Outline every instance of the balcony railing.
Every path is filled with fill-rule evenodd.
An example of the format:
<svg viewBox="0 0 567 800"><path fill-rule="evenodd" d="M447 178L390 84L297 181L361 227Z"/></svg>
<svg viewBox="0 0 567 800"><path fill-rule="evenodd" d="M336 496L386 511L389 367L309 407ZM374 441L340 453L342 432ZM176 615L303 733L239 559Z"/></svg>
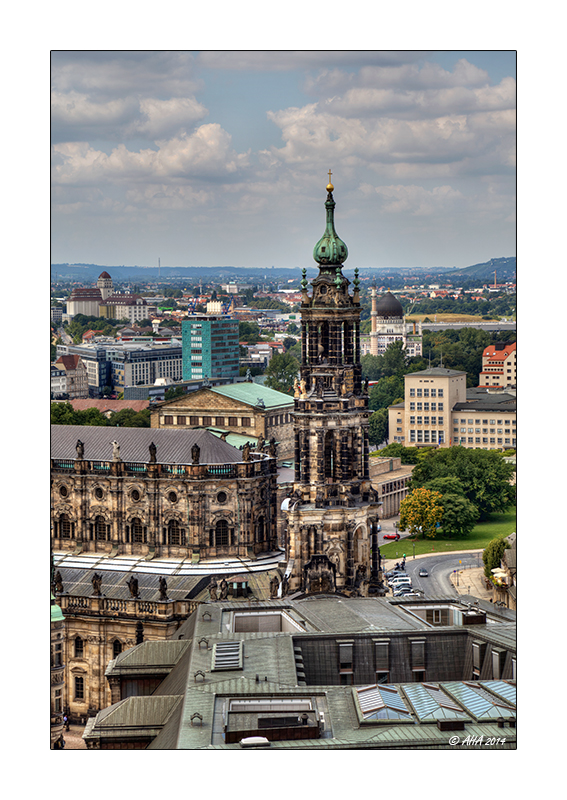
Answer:
<svg viewBox="0 0 567 800"><path fill-rule="evenodd" d="M63 612L69 614L77 613L101 616L125 616L134 618L147 617L152 617L164 619L175 617L184 617L190 614L198 607L199 603L191 600L181 600L151 601L138 598L125 599L111 598L103 596L82 596L62 594L57 597L57 601Z"/></svg>

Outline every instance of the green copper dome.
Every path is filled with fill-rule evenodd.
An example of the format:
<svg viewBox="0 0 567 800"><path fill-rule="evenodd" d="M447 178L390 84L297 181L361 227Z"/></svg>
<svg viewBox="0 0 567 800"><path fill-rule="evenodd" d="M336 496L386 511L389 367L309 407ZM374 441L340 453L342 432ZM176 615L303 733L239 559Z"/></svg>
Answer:
<svg viewBox="0 0 567 800"><path fill-rule="evenodd" d="M323 235L316 245L313 251L314 260L322 266L339 266L343 264L348 256L348 250L346 245L336 233L334 225L334 212L335 204L332 193L334 187L330 182L327 187L328 195L325 203L326 213L326 227Z"/></svg>

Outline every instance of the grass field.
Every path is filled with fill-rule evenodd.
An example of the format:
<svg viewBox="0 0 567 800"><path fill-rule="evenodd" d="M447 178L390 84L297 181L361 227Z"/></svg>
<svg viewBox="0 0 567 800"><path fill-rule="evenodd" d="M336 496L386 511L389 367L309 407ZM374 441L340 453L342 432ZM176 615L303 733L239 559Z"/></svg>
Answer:
<svg viewBox="0 0 567 800"><path fill-rule="evenodd" d="M485 521L478 524L467 538L444 539L441 535L435 539L418 539L415 543L415 552L413 548L413 539L408 538L397 542L392 542L380 546L380 554L385 559L400 558L405 552L406 556L429 554L434 552L439 553L483 549L494 538L507 536L516 531L516 508L506 512L493 514Z"/></svg>
<svg viewBox="0 0 567 800"><path fill-rule="evenodd" d="M472 315L453 313L432 313L428 314L413 314L406 317L407 322L422 321L427 318L432 322L436 322L440 323L444 322L448 323L461 322L486 322L481 315ZM498 320L499 316L493 319Z"/></svg>

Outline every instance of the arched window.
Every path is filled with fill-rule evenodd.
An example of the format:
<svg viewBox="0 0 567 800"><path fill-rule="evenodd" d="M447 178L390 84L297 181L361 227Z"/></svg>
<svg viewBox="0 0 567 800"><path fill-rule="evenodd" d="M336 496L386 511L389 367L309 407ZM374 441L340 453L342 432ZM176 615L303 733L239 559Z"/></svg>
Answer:
<svg viewBox="0 0 567 800"><path fill-rule="evenodd" d="M226 519L221 519L216 523L215 534L215 544L217 547L228 546L229 542L229 534L228 523Z"/></svg>
<svg viewBox="0 0 567 800"><path fill-rule="evenodd" d="M103 541L107 539L107 533L108 527L103 517L101 516L96 516L94 526L95 524L95 539L98 540L103 540Z"/></svg>
<svg viewBox="0 0 567 800"><path fill-rule="evenodd" d="M179 523L176 519L171 519L168 524L168 533L167 540L169 545L185 545L185 530L180 528Z"/></svg>
<svg viewBox="0 0 567 800"><path fill-rule="evenodd" d="M122 651L122 643L117 639L115 639L113 643L113 657L116 658Z"/></svg>
<svg viewBox="0 0 567 800"><path fill-rule="evenodd" d="M59 520L60 538L71 538L72 534L72 525L67 514L61 514Z"/></svg>
<svg viewBox="0 0 567 800"><path fill-rule="evenodd" d="M142 524L141 520L138 518L133 518L131 521L131 538L132 542L137 543L144 543L146 540L146 530Z"/></svg>
<svg viewBox="0 0 567 800"><path fill-rule="evenodd" d="M74 658L83 658L84 654L84 641L81 637L77 636L74 640Z"/></svg>
<svg viewBox="0 0 567 800"><path fill-rule="evenodd" d="M336 472L337 468L336 461L334 434L332 431L328 431L325 436L324 449L324 474L325 478L335 482L336 479Z"/></svg>

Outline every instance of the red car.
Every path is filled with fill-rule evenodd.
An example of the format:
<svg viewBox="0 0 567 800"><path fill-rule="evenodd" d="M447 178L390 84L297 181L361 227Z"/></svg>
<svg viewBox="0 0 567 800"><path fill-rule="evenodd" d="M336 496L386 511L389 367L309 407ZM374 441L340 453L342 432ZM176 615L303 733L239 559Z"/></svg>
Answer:
<svg viewBox="0 0 567 800"><path fill-rule="evenodd" d="M395 534L384 534L383 537L385 539L390 539L398 541L400 538L399 532Z"/></svg>

